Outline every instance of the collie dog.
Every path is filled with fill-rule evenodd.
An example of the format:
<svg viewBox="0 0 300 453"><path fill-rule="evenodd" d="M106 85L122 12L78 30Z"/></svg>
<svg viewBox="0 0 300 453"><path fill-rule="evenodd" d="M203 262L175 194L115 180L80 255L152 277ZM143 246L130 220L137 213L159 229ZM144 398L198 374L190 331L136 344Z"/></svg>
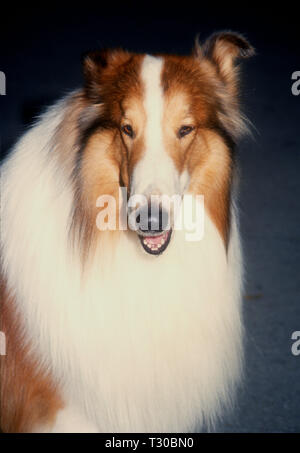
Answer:
<svg viewBox="0 0 300 453"><path fill-rule="evenodd" d="M88 52L83 59L84 83L82 89L73 92L47 110L18 142L1 167L1 330L6 339L6 354L1 356L1 430L5 432L187 432L212 429L222 411L231 401L242 372L242 333L241 310L242 266L235 198L235 142L247 129L239 107L239 81L238 58L251 56L255 51L241 35L229 31L213 34L202 46L197 40L193 53L189 56L134 54L121 49ZM151 196L174 196L203 197L203 234L200 240L188 240L189 227L175 228L174 205L168 211L162 200L149 210ZM126 221L134 214L136 228L128 228L118 217L114 228L99 228L101 214L103 223L135 196L141 201L128 207ZM115 200L114 208L108 201Z"/></svg>

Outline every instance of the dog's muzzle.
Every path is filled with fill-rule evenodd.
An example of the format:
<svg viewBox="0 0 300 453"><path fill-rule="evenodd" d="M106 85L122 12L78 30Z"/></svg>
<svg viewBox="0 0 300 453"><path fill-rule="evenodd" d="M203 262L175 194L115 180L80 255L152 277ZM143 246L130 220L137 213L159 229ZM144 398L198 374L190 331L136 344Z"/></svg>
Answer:
<svg viewBox="0 0 300 453"><path fill-rule="evenodd" d="M154 255L160 255L165 251L169 244L172 232L170 225L170 216L167 210L160 206L148 203L148 204L141 207L136 211L136 217L137 233L144 249L148 253Z"/></svg>

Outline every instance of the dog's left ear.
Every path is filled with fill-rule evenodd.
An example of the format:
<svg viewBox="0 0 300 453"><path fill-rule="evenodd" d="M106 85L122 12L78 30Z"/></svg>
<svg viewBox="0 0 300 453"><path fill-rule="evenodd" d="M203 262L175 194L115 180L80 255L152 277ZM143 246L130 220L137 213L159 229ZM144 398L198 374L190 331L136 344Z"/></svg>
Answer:
<svg viewBox="0 0 300 453"><path fill-rule="evenodd" d="M243 36L234 32L224 31L222 32L215 33L210 37L208 38L202 47L196 40L195 52L196 56L207 58L215 64L220 75L223 79L225 83L233 83L237 75L236 63L239 58L247 58L252 56L255 54L255 50Z"/></svg>

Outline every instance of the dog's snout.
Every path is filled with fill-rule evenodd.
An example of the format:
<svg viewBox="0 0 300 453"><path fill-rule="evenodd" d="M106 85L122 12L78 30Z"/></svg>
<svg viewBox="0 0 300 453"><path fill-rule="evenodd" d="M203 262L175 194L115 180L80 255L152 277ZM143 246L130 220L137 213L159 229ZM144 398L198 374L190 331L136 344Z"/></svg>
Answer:
<svg viewBox="0 0 300 453"><path fill-rule="evenodd" d="M169 221L169 216L166 210L159 206L152 206L151 203L140 208L137 214L136 220L138 225L138 228L141 233L145 235L151 235L160 234L164 231L168 229Z"/></svg>

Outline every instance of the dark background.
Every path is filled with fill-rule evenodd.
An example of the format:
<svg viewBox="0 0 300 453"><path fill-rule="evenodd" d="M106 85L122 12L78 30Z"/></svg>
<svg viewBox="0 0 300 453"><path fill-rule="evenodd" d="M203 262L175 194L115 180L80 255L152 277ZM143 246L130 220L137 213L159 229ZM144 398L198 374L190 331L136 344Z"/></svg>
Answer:
<svg viewBox="0 0 300 453"><path fill-rule="evenodd" d="M243 96L244 110L254 125L253 138L244 140L239 147L239 157L241 169L241 223L246 261L246 285L244 301L246 332L246 370L243 388L239 391L237 403L232 414L219 423L218 432L300 432L300 357L291 354L292 332L300 329L300 287L299 274L300 254L299 225L300 167L299 163L300 145L300 97L291 94L291 76L294 71L300 71L299 9L290 4L266 7L245 3L221 5L212 1L208 5L200 1L196 3L186 2L127 2L102 5L100 0L97 4L83 1L81 5L47 2L42 6L10 4L8 9L1 11L0 71L5 72L7 80L7 96L0 96L0 122L1 151L3 156L40 109L82 83L80 57L84 51L101 47L122 47L132 51L155 52L190 53L197 32L202 40L215 30L230 29L244 33L257 50L257 56L243 63Z"/></svg>

